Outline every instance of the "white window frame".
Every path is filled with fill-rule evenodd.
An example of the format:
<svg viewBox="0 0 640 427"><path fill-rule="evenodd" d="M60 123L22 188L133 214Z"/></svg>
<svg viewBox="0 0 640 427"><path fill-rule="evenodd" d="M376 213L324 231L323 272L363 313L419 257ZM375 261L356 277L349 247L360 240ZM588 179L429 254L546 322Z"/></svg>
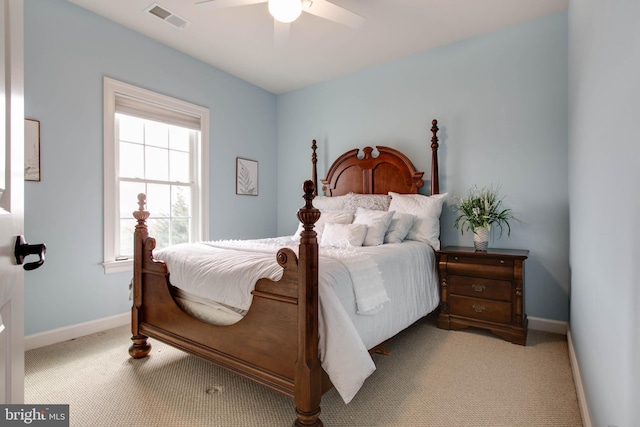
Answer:
<svg viewBox="0 0 640 427"><path fill-rule="evenodd" d="M173 111L199 118L201 138L195 153L195 197L192 197L192 240L208 240L209 234L209 170L208 166L209 152L209 109L171 97L144 89L106 77L104 77L104 136L104 260L103 264L106 274L133 271L133 259L117 260L116 242L119 238L119 230L115 229L119 221L119 189L117 173L119 154L119 145L116 140L116 97L125 97L149 106L150 111L162 111L169 114Z"/></svg>

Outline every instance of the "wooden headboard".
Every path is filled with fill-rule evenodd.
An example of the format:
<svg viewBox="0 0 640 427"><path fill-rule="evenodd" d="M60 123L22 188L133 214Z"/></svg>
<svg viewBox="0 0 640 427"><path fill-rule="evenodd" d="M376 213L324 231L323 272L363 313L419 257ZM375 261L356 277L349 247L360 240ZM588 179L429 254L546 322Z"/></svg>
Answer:
<svg viewBox="0 0 640 427"><path fill-rule="evenodd" d="M412 194L418 193L418 189L422 187L424 183L422 179L424 172L418 172L407 156L394 148L383 146L376 146L378 155L374 158L372 146L362 149L363 154L359 157L359 149L350 150L336 159L329 169L326 178L322 180L322 189L326 196L337 196L346 194L350 192L362 194L386 194L391 191L399 193ZM437 131L438 133L437 120L433 120L431 130L432 134L431 145L432 154L431 175L431 194L439 194L438 163L437 153L438 145ZM314 140L312 145L313 181L317 189L316 154L316 141Z"/></svg>

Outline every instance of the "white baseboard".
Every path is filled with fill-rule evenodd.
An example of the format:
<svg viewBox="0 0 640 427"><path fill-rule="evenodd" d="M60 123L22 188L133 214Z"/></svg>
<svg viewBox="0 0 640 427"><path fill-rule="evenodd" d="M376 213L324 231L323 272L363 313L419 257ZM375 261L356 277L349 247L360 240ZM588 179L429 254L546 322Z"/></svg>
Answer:
<svg viewBox="0 0 640 427"><path fill-rule="evenodd" d="M25 351L65 341L87 335L99 332L116 327L125 325L130 323L132 315L128 312L122 314L79 324L51 330L26 336L24 341L25 347Z"/></svg>
<svg viewBox="0 0 640 427"><path fill-rule="evenodd" d="M573 345L570 329L567 332L567 337L570 362L572 370L576 391L583 424L584 427L592 427L590 416L582 382L578 363Z"/></svg>
<svg viewBox="0 0 640 427"><path fill-rule="evenodd" d="M565 335L567 335L568 326L567 322L535 317L528 317L528 328L530 329Z"/></svg>

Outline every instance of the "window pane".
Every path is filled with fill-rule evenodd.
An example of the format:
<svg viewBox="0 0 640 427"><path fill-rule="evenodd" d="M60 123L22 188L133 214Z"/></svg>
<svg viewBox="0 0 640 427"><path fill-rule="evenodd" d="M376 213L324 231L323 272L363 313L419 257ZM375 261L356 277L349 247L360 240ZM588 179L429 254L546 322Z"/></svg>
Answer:
<svg viewBox="0 0 640 427"><path fill-rule="evenodd" d="M171 235L172 239L171 244L185 243L189 243L190 229L189 231L190 220L186 218L181 219L172 219L171 223L172 229L172 233Z"/></svg>
<svg viewBox="0 0 640 427"><path fill-rule="evenodd" d="M170 175L169 180L176 182L181 182L188 183L190 180L190 176L189 172L190 170L189 163L190 159L188 153L179 151L169 151L170 161Z"/></svg>
<svg viewBox="0 0 640 427"><path fill-rule="evenodd" d="M119 140L124 141L139 143L144 143L144 131L143 120L141 119L121 114L116 114L118 119L119 127Z"/></svg>
<svg viewBox="0 0 640 427"><path fill-rule="evenodd" d="M170 220L166 219L150 218L147 222L148 225L149 235L156 239L156 249L161 249L166 247L170 245Z"/></svg>
<svg viewBox="0 0 640 427"><path fill-rule="evenodd" d="M189 140L190 142L190 134L195 131L188 129L175 126L170 126L169 130L170 140L170 148L174 150L190 151Z"/></svg>
<svg viewBox="0 0 640 427"><path fill-rule="evenodd" d="M166 149L156 148L147 146L145 149L145 172L146 170L145 178L153 180L161 180L165 181L168 180L168 150Z"/></svg>
<svg viewBox="0 0 640 427"><path fill-rule="evenodd" d="M121 177L136 178L144 178L144 173L143 167L144 163L144 150L142 145L124 142L120 142L120 147L119 168Z"/></svg>
<svg viewBox="0 0 640 427"><path fill-rule="evenodd" d="M186 218L191 216L191 201L190 192L187 187L177 186L172 186L172 198L171 213L172 217L181 217Z"/></svg>
<svg viewBox="0 0 640 427"><path fill-rule="evenodd" d="M133 242L134 232L136 221L133 217L131 219L125 220L120 220L120 244L119 253L116 253L116 256L122 256L133 257Z"/></svg>
<svg viewBox="0 0 640 427"><path fill-rule="evenodd" d="M133 218L133 212L139 210L137 195L145 192L145 183L120 182L120 218L127 219Z"/></svg>
<svg viewBox="0 0 640 427"><path fill-rule="evenodd" d="M145 121L145 142L147 145L159 147L168 148L169 129L169 125L162 123L146 120Z"/></svg>
<svg viewBox="0 0 640 427"><path fill-rule="evenodd" d="M152 217L169 217L171 210L170 185L154 184L147 184L147 209L150 213Z"/></svg>

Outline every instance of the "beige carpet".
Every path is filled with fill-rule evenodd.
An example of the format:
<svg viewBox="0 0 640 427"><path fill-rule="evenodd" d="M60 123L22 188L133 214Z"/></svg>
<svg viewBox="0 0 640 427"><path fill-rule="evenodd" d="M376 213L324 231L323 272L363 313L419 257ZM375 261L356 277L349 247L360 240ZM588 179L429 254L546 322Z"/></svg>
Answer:
<svg viewBox="0 0 640 427"><path fill-rule="evenodd" d="M434 319L426 318L388 342L389 356L374 355L377 369L350 404L345 405L334 389L323 395L321 420L328 426L582 426L569 360L566 336L530 331L527 347L511 344L483 331L443 331L435 327ZM153 340L150 357L140 360L130 359L127 352L130 334L128 327L120 327L100 333L27 352L25 358L25 402L32 404L70 404L71 426L89 427L132 426L174 427L185 426L290 426L295 416L292 400Z"/></svg>

